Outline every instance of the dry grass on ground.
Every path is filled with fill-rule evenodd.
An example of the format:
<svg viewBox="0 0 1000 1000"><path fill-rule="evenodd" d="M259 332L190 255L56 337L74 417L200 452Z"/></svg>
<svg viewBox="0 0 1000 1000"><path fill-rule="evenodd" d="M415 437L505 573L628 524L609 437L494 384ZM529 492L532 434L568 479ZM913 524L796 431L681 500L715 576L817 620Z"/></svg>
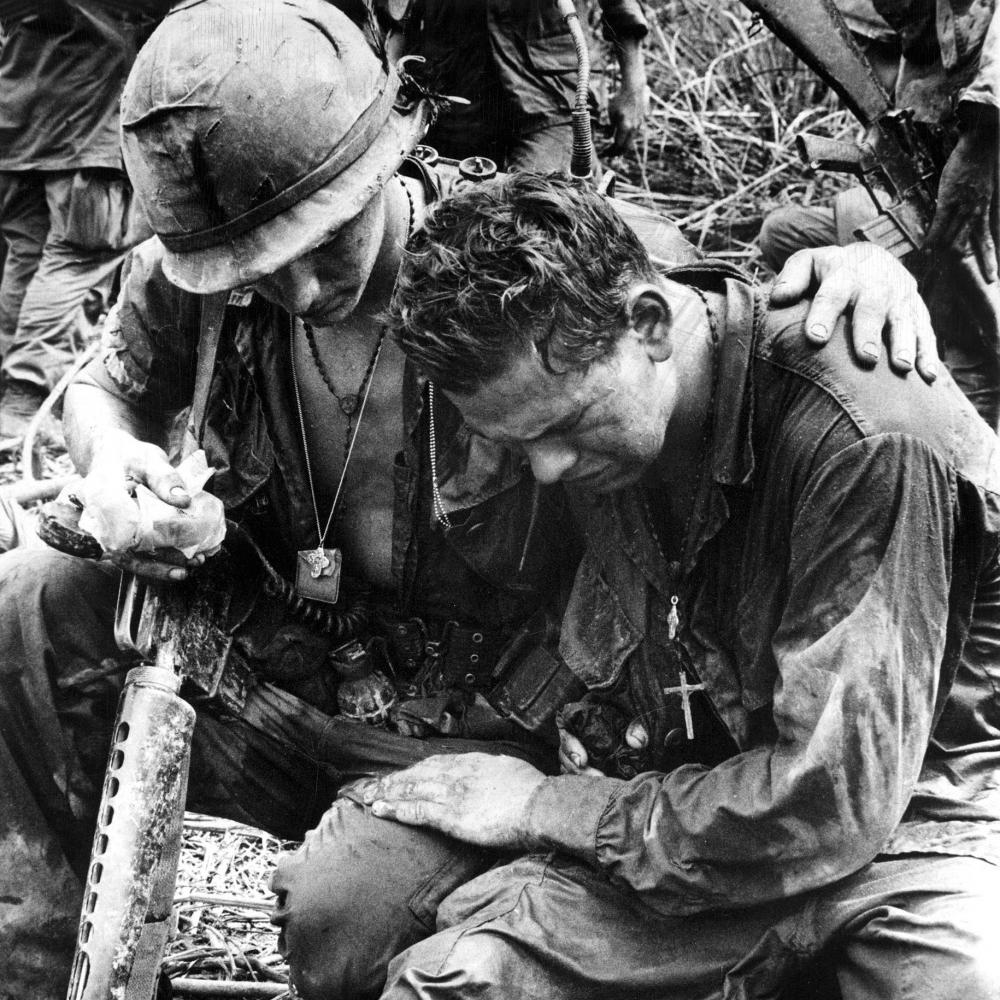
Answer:
<svg viewBox="0 0 1000 1000"><path fill-rule="evenodd" d="M765 215L780 204L820 202L839 185L836 179L808 177L794 148L795 134L808 130L835 137L850 137L855 127L853 119L839 107L828 89L735 0L663 0L651 4L651 32L645 49L651 104L645 135L632 155L611 164L620 173L619 196L659 209L676 221L689 239L706 252L757 269L763 268L753 242Z"/></svg>
<svg viewBox="0 0 1000 1000"><path fill-rule="evenodd" d="M822 85L733 0L647 0L653 26L645 49L652 102L646 132L634 152L609 164L618 174L618 195L661 210L678 222L689 239L710 254L762 270L753 242L765 213L780 204L817 202L836 187L836 180L808 178L794 151L794 134L807 129L843 137L853 132L853 123ZM166 956L166 971L186 986L181 995L208 995L261 996L281 994L285 972L267 916L270 898L264 886L282 845L266 834L219 820L190 816L186 828L176 905L177 931ZM48 477L67 473L66 459L46 454L41 472ZM10 463L0 469L0 484L19 478L19 470ZM606 94L614 82L597 75L595 85ZM210 980L198 988L195 979ZM227 985L242 979L244 986Z"/></svg>

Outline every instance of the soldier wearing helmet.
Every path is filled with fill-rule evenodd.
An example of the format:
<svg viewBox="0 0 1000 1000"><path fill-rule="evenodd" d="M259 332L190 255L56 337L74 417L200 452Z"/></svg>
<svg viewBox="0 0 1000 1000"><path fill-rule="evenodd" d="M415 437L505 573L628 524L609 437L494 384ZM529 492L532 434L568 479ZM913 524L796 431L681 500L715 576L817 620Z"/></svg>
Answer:
<svg viewBox="0 0 1000 1000"><path fill-rule="evenodd" d="M233 655L258 679L240 714L198 707L188 807L245 821L305 845L278 867L276 916L296 986L303 997L378 995L389 958L431 931L438 902L456 886L492 864L493 855L431 833L373 819L352 797L356 780L398 769L431 753L477 748L521 755L550 770L556 765L546 726L568 689L546 616L575 552L559 489L536 489L522 459L464 429L455 411L409 369L382 324L408 235L459 174L409 158L431 118L431 102L401 79L377 45L334 8L317 0L189 0L176 5L139 55L122 99L123 147L129 174L157 237L133 251L100 356L71 387L64 407L67 436L88 508L117 528L116 567L159 580L181 580L199 568L203 555L181 562L134 551L142 530L127 491L138 481L181 514L191 500L168 458L176 426L188 426L216 472L209 488L225 504L232 539L246 539L257 569L233 575ZM0 563L1 761L7 835L0 862L19 889L0 917L0 971L7 990L44 1000L58 996L68 974L84 872L122 671L110 625L120 577L108 566L38 550L9 552ZM621 206L662 258L687 261L695 253L665 220ZM834 297L856 289L848 251L805 261L829 272ZM887 311L911 308L891 291L900 271L873 292Z"/></svg>

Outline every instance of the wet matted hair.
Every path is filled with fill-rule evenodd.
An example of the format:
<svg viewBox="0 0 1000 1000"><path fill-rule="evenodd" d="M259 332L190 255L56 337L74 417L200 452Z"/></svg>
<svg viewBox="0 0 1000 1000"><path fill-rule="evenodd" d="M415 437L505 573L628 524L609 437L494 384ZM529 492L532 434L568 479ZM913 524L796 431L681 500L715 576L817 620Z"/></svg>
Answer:
<svg viewBox="0 0 1000 1000"><path fill-rule="evenodd" d="M636 281L656 279L656 272L643 245L602 194L564 175L518 172L497 180L473 185L436 205L408 246L387 320L402 349L417 367L444 390L469 392L506 372L514 360L534 347L550 372L581 368L605 356L627 327L629 291Z"/></svg>

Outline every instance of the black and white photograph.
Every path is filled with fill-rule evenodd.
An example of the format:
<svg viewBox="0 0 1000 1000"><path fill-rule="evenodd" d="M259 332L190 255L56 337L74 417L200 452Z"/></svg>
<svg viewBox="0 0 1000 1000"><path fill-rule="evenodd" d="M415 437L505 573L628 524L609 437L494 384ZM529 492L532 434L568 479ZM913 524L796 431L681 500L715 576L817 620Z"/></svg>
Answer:
<svg viewBox="0 0 1000 1000"><path fill-rule="evenodd" d="M1000 21L996 0L0 0L0 1000L1000 1000Z"/></svg>

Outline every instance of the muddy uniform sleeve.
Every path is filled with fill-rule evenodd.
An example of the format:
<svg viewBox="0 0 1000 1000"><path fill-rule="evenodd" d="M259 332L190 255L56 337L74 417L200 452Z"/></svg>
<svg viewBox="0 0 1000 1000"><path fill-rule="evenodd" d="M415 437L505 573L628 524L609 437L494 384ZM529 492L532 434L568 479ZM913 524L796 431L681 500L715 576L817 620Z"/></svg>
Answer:
<svg viewBox="0 0 1000 1000"><path fill-rule="evenodd" d="M77 378L77 382L94 385L157 416L178 410L189 402L193 390L199 323L198 299L170 284L162 272L159 244L151 240L138 246L128 257L123 272L122 288L118 301L107 317L99 354Z"/></svg>
<svg viewBox="0 0 1000 1000"><path fill-rule="evenodd" d="M986 106L995 117L1000 110L1000 11L995 10L985 37L979 59L978 71L973 81L960 95L961 107L968 104Z"/></svg>
<svg viewBox="0 0 1000 1000"><path fill-rule="evenodd" d="M547 778L532 801L531 826L539 839L574 852L645 895L650 904L670 913L750 906L826 885L865 865L880 851L900 821L917 780L930 735L945 642L953 535L954 475L926 445L902 434L866 438L837 453L813 474L794 511L787 600L771 644L778 672L772 700L776 741L748 750L711 769L689 764L667 774L649 772L628 782L602 777Z"/></svg>

